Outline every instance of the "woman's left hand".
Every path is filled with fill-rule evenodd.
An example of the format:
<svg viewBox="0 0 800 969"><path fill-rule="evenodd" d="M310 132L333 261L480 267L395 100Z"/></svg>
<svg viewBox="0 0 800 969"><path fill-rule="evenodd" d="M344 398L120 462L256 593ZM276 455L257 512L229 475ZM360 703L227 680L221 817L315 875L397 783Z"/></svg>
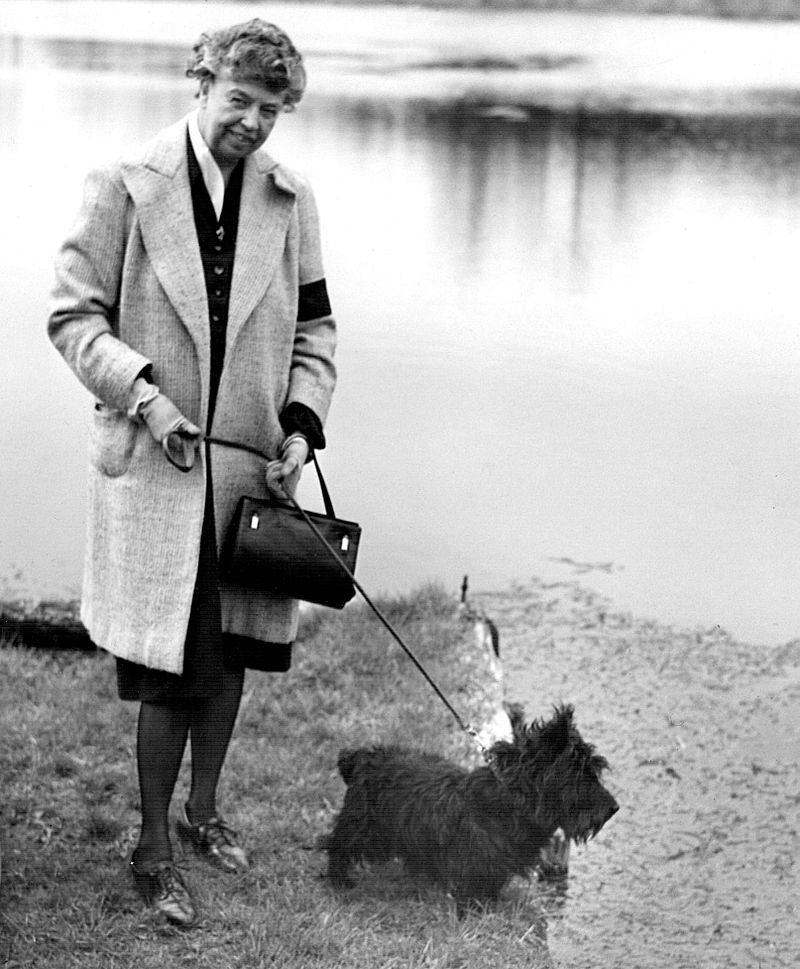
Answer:
<svg viewBox="0 0 800 969"><path fill-rule="evenodd" d="M266 482L268 490L273 497L281 499L285 498L287 493L294 497L299 482L303 467L309 455L309 448L305 437L299 434L292 434L283 444L280 458L269 462L266 469Z"/></svg>

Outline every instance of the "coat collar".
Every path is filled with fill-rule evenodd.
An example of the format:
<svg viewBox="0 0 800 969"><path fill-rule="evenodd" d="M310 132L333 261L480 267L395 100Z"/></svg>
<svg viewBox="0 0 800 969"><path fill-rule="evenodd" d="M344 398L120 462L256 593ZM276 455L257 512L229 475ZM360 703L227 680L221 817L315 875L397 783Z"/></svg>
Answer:
<svg viewBox="0 0 800 969"><path fill-rule="evenodd" d="M284 170L265 152L258 151L248 158L245 164L240 202L239 217L226 342L230 346L241 328L265 293L285 250L287 229L296 199L296 188Z"/></svg>
<svg viewBox="0 0 800 969"><path fill-rule="evenodd" d="M132 198L141 229L144 245L156 276L198 348L202 374L208 373L210 349L207 295L193 215L186 154L187 116L162 132L136 156L121 163L122 178ZM244 170L226 342L230 346L244 323L267 290L285 247L285 237L297 190L294 180L266 151L258 151L247 158Z"/></svg>

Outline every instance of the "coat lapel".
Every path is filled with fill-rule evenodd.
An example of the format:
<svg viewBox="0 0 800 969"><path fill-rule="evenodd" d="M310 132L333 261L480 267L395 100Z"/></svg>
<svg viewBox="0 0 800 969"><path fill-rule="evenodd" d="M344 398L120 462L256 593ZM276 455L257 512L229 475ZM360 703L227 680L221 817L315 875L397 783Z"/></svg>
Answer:
<svg viewBox="0 0 800 969"><path fill-rule="evenodd" d="M186 156L186 118L168 129L148 148L140 162L123 164L123 178L134 203L149 260L168 298L189 332L197 348L201 374L207 373L210 365L210 342L207 295L194 219ZM259 152L247 159L244 169L226 341L230 347L245 322L266 292L285 249L287 229L295 203L296 187L266 152Z"/></svg>
<svg viewBox="0 0 800 969"><path fill-rule="evenodd" d="M295 189L266 152L260 152L248 158L243 177L227 333L228 346L234 342L239 331L267 290L286 245L286 233L295 201Z"/></svg>
<svg viewBox="0 0 800 969"><path fill-rule="evenodd" d="M198 349L202 373L207 369L210 346L207 299L201 258L195 228L186 156L186 118L163 133L149 148L140 163L123 165L123 178L134 202L146 251L155 273L174 308L189 331Z"/></svg>

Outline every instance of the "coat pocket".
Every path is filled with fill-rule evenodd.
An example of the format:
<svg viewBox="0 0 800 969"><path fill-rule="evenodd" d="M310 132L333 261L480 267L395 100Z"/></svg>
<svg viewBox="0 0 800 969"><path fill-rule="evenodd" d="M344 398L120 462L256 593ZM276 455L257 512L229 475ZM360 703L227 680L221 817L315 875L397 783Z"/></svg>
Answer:
<svg viewBox="0 0 800 969"><path fill-rule="evenodd" d="M124 474L130 464L140 426L130 419L125 412L110 408L96 402L89 437L89 449L91 464L108 477L116 477Z"/></svg>

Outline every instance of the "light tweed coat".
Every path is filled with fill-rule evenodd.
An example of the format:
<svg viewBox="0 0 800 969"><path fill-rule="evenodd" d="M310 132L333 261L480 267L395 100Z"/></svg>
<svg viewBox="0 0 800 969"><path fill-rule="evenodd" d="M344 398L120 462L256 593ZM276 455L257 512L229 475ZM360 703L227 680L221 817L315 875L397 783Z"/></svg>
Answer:
<svg viewBox="0 0 800 969"><path fill-rule="evenodd" d="M194 222L186 155L186 118L161 133L137 155L88 176L83 205L74 228L58 254L48 330L54 344L96 400L90 432L89 507L82 618L94 642L114 654L154 668L180 673L198 559L206 486L205 457L187 474L172 468L143 424L129 420L125 412L134 378L150 363L155 383L192 422L205 429L209 397L210 345L207 295ZM323 279L316 210L311 192L305 181L258 150L245 162L224 363L211 433L257 447L275 457L284 435L277 418L286 404L297 401L308 406L325 422L334 385L335 322L328 316L297 324L298 286ZM223 629L265 641L288 642L296 635L297 602L222 586ZM212 466L218 544L222 539L239 494L265 495L264 462L246 453L212 446Z"/></svg>

